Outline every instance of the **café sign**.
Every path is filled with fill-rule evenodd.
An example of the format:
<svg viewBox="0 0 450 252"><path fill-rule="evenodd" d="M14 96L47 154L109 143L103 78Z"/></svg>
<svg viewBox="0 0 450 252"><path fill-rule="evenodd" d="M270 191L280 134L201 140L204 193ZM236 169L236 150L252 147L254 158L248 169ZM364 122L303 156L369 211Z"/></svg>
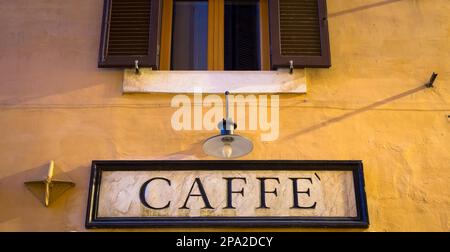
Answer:
<svg viewBox="0 0 450 252"><path fill-rule="evenodd" d="M278 226L282 227L297 226L338 227L368 227L368 217L364 186L363 168L361 161L288 161L93 161L92 167L86 224L86 228L127 227L169 227L244 226L251 227Z"/></svg>

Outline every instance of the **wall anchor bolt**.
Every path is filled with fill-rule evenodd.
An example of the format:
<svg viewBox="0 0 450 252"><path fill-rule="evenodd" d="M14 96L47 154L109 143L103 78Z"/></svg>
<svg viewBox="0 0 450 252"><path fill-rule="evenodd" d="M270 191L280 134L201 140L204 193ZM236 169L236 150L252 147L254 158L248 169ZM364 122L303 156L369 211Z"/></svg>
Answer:
<svg viewBox="0 0 450 252"><path fill-rule="evenodd" d="M433 85L435 81L435 80L438 75L437 73L433 72L428 83L424 85L428 88L430 88L434 87Z"/></svg>
<svg viewBox="0 0 450 252"><path fill-rule="evenodd" d="M290 74L293 74L294 68L294 61L292 60L288 61L290 62Z"/></svg>
<svg viewBox="0 0 450 252"><path fill-rule="evenodd" d="M139 61L137 60L135 60L135 73L138 74L140 73L139 68Z"/></svg>

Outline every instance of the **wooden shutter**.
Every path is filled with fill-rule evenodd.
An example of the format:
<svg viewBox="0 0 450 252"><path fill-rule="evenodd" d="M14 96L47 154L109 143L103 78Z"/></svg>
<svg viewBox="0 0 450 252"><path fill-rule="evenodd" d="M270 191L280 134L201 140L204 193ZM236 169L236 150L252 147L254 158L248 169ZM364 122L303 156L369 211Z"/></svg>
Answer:
<svg viewBox="0 0 450 252"><path fill-rule="evenodd" d="M270 0L270 26L271 48L271 61L272 69L276 69L282 67L289 67L291 59L295 67L331 67L327 19L326 0Z"/></svg>
<svg viewBox="0 0 450 252"><path fill-rule="evenodd" d="M139 66L157 68L157 53L159 20L159 0L104 0L104 9L99 60L98 67L134 67L136 59L139 61Z"/></svg>

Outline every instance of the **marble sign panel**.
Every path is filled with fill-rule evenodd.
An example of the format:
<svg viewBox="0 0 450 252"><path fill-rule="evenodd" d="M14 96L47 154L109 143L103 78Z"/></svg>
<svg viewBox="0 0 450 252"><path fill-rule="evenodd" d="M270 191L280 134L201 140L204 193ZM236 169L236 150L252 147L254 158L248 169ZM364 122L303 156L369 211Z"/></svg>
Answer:
<svg viewBox="0 0 450 252"><path fill-rule="evenodd" d="M338 162L333 165L324 165L319 162L295 161L270 161L266 162L250 161L111 161L94 161L87 223L87 227L96 227L96 224L127 223L132 226L173 225L185 225L206 224L229 225L233 223L240 226L246 223L260 224L265 223L271 226L277 223L281 225L313 225L319 223L326 225L361 222L363 226L368 224L361 163L357 162Z"/></svg>

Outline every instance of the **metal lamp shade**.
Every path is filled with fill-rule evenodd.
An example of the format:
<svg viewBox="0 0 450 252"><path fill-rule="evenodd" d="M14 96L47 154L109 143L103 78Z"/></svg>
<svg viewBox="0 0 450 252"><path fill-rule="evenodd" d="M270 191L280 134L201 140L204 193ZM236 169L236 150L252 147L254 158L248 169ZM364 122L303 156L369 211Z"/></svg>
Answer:
<svg viewBox="0 0 450 252"><path fill-rule="evenodd" d="M242 136L229 134L231 135L217 135L210 138L205 141L203 145L203 151L208 155L213 156L219 158L223 158L227 159L237 158L245 155L251 152L253 148L252 142ZM232 149L231 155L228 157L224 155L224 146L228 144Z"/></svg>

